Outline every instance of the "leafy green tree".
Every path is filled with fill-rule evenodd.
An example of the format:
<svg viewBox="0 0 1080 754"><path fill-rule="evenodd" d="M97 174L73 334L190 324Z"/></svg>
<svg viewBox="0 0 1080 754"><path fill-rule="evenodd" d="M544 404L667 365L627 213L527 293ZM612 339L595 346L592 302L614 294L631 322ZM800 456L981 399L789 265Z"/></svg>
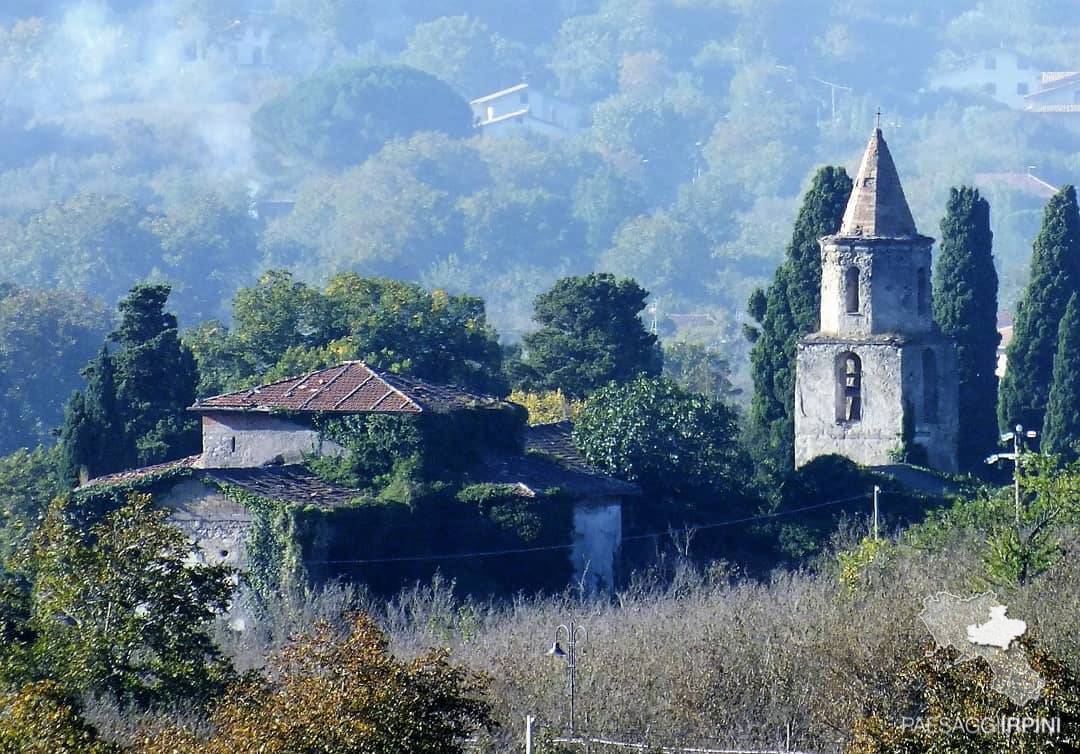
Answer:
<svg viewBox="0 0 1080 754"><path fill-rule="evenodd" d="M999 424L1004 429L1019 423L1030 429L1042 429L1052 379L1054 355L1057 348L1059 325L1070 297L1080 290L1080 214L1074 187L1066 186L1051 198L1045 209L1042 227L1033 247L1030 278L1025 292L1016 309L1013 338L1007 350L1008 366L1001 383L998 407Z"/></svg>
<svg viewBox="0 0 1080 754"><path fill-rule="evenodd" d="M137 495L87 530L73 520L68 502L54 505L36 538L33 559L34 575L31 626L36 633L37 674L54 680L71 693L109 694L122 703L145 705L208 701L230 677L230 669L207 632L208 621L227 608L233 592L231 568L190 563L191 545L187 535L166 523L168 512L154 507L148 495Z"/></svg>
<svg viewBox="0 0 1080 754"><path fill-rule="evenodd" d="M59 446L48 447L40 446L32 451L22 448L7 456L0 457L0 562L10 564L13 556L23 552L29 547L32 535L40 525L51 500L65 491L67 487L60 472L61 455Z"/></svg>
<svg viewBox="0 0 1080 754"><path fill-rule="evenodd" d="M260 161L269 172L278 172L283 168L310 165L325 169L338 170L361 162L392 139L407 137L419 131L439 131L455 137L466 137L471 131L472 115L467 103L445 83L428 74L406 66L369 66L350 64L320 73L300 82L291 90L267 102L253 115L252 124Z"/></svg>
<svg viewBox="0 0 1080 754"><path fill-rule="evenodd" d="M515 189L493 188L479 191L461 201L465 231L464 253L467 259L489 267L507 267L520 261L543 260L552 261L573 256L584 244L583 226L573 217L570 202L543 189Z"/></svg>
<svg viewBox="0 0 1080 754"><path fill-rule="evenodd" d="M10 453L21 447L30 447L51 441L51 431L62 422L64 402L78 385L80 371L92 357L108 328L107 312L100 304L81 295L55 291L41 291L0 286L0 431L0 453Z"/></svg>
<svg viewBox="0 0 1080 754"><path fill-rule="evenodd" d="M754 449L769 471L781 473L791 470L794 463L794 401L796 344L801 337L815 331L819 325L821 268L819 238L838 231L853 184L843 168L825 167L817 172L804 198L785 257L767 291L757 290L750 298L749 313L758 324L746 332L753 343L751 351L751 371L754 387L750 419L755 438Z"/></svg>
<svg viewBox="0 0 1080 754"><path fill-rule="evenodd" d="M1048 398L1042 446L1045 452L1058 454L1075 459L1077 452L1076 444L1080 441L1080 294L1074 293L1070 299L1060 323L1058 341Z"/></svg>
<svg viewBox="0 0 1080 754"><path fill-rule="evenodd" d="M452 295L440 290L430 292L415 284L343 273L333 277L323 292L293 280L288 273L273 271L263 276L257 285L237 292L233 331L214 323L186 334L194 349L202 377L201 394L213 393L269 379L281 378L355 359L436 382L457 385L482 392L505 394L506 388L501 373L503 356L494 331L487 323L483 300L467 295Z"/></svg>
<svg viewBox="0 0 1080 754"><path fill-rule="evenodd" d="M646 330L640 317L649 293L631 279L618 280L610 273L592 273L584 276L562 278L550 290L537 296L534 305L534 318L542 328L523 337L527 355L524 363L531 371L536 386L543 389L560 389L572 398L581 398L611 381L626 381L640 374L654 376L661 372L662 358L656 336Z"/></svg>
<svg viewBox="0 0 1080 754"><path fill-rule="evenodd" d="M415 26L400 61L426 72L452 85L459 94L470 99L485 95L518 83L525 70L524 50L493 34L484 22L468 15L456 15L443 17Z"/></svg>
<svg viewBox="0 0 1080 754"><path fill-rule="evenodd" d="M445 651L429 651L408 662L390 655L387 638L371 620L361 615L344 638L327 625L314 626L310 634L296 640L272 661L272 679L247 678L230 689L212 714L213 731L203 738L194 731L167 729L145 741L138 754L226 754L239 751L258 751L267 754L291 754L311 750L314 741L320 750L340 754L454 754L467 751L467 739L478 730L494 728L490 704L483 696L487 680L449 662Z"/></svg>
<svg viewBox="0 0 1080 754"><path fill-rule="evenodd" d="M672 499L688 496L742 495L751 474L749 458L739 443L737 415L732 408L718 401L684 390L670 380L639 377L625 384L608 386L593 392L575 423L573 439L589 463L627 480L636 482L649 492Z"/></svg>
<svg viewBox="0 0 1080 754"><path fill-rule="evenodd" d="M19 690L0 696L0 752L15 754L120 754L120 748L105 741L94 727L85 720L77 701L57 683L50 681L41 681L29 684Z"/></svg>
<svg viewBox="0 0 1080 754"><path fill-rule="evenodd" d="M997 331L997 299L998 277L994 266L988 202L980 196L978 190L967 186L952 189L941 227L940 250L934 272L933 315L943 334L954 339L957 349L957 374L962 389L959 396L959 453L961 468L973 470L982 468L984 459L996 444L997 348L1000 337Z"/></svg>

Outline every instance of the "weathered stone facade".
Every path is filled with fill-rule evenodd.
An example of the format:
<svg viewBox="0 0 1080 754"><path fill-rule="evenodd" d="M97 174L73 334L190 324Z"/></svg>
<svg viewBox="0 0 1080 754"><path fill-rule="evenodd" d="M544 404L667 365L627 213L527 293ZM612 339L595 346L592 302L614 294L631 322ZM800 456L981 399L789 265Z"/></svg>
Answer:
<svg viewBox="0 0 1080 754"><path fill-rule="evenodd" d="M820 331L803 339L798 346L795 406L795 460L798 467L821 455L836 453L866 465L886 465L905 441L924 447L930 466L944 471L955 471L958 423L955 346L938 332L932 318L931 251L933 239L917 234L893 161L879 129L874 132L864 156L839 234L821 239L822 269Z"/></svg>
<svg viewBox="0 0 1080 754"><path fill-rule="evenodd" d="M255 413L218 411L202 413L203 454L197 466L204 468L247 468L273 464L301 464L306 456L339 455L345 452L342 447L322 437L316 428L291 418L264 413Z"/></svg>

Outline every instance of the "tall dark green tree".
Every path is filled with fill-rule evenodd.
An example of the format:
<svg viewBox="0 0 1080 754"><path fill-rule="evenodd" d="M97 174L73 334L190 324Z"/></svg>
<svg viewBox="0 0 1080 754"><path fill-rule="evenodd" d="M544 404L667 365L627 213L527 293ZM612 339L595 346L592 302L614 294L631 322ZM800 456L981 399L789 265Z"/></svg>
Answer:
<svg viewBox="0 0 1080 754"><path fill-rule="evenodd" d="M819 238L838 232L853 183L843 168L829 166L820 169L815 176L799 211L785 257L767 291L757 290L750 298L749 313L758 324L749 328L747 334L754 344L751 350L751 367L754 389L751 410L754 452L769 471L782 473L793 468L795 357L798 338L817 330L819 322L821 269Z"/></svg>
<svg viewBox="0 0 1080 754"><path fill-rule="evenodd" d="M69 402L65 414L65 420L60 432L61 458L61 474L70 485L117 469L117 460L113 457L123 445L123 420L117 408L114 364L107 347L103 344L96 358L81 372L86 381L85 391L76 391Z"/></svg>
<svg viewBox="0 0 1080 754"><path fill-rule="evenodd" d="M1043 448L1050 453L1061 454L1073 460L1077 455L1075 445L1080 439L1080 294L1073 293L1059 327L1057 351L1055 356L1044 427Z"/></svg>
<svg viewBox="0 0 1080 754"><path fill-rule="evenodd" d="M164 309L170 290L168 285L138 285L119 305L121 323L108 339L116 345L111 352L105 345L85 371L86 391L77 391L69 401L60 433L63 474L71 484L83 476L92 477L139 465L156 464L199 451L198 422L185 410L194 402L197 379L196 365L190 349L180 343L175 316Z"/></svg>
<svg viewBox="0 0 1080 754"><path fill-rule="evenodd" d="M639 375L659 376L662 365L662 355L655 335L647 331L640 317L650 293L631 279L617 279L609 273L592 273L586 276L566 277L556 282L552 289L537 296L534 305L534 318L542 328L523 337L527 354L525 364L530 374L526 380L531 386L546 389L560 389L569 396L581 398L611 381L626 381Z"/></svg>
<svg viewBox="0 0 1080 754"><path fill-rule="evenodd" d="M108 337L117 345L112 358L115 366L117 410L123 421L125 464L145 465L158 463L199 451L198 421L186 411L195 401L198 374L192 351L180 342L176 316L164 309L171 290L168 285L137 285L118 306L121 317L120 326Z"/></svg>
<svg viewBox="0 0 1080 754"><path fill-rule="evenodd" d="M955 340L959 383L963 387L959 396L959 456L961 468L972 470L982 467L982 461L992 449L997 439L995 412L997 394L996 353L1000 337L996 327L998 278L994 265L988 203L976 189L966 186L952 189L941 227L940 251L934 274L933 315L943 333Z"/></svg>
<svg viewBox="0 0 1080 754"><path fill-rule="evenodd" d="M1070 297L1080 289L1080 217L1075 189L1071 185L1063 188L1049 201L1045 210L1042 227L1034 245L1030 278L1024 294L1017 306L1013 339L1007 351L1008 365L999 393L998 416L1000 427L1007 428L1019 423L1028 428L1042 429L1052 377L1054 355L1057 348L1059 325Z"/></svg>

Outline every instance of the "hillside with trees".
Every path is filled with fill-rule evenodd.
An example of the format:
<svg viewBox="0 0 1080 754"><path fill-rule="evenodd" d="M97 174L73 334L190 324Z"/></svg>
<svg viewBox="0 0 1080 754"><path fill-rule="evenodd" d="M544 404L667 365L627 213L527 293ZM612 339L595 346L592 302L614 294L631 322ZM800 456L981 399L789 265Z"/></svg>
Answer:
<svg viewBox="0 0 1080 754"><path fill-rule="evenodd" d="M638 751L734 750L862 754L1076 752L1080 746L1080 203L1080 116L1080 83L1076 7L1043 0L558 0L10 0L0 7L0 695L0 754L396 754L521 751L525 716L536 717L534 752L568 754L615 739ZM877 124L889 137L917 230L937 234L927 335L956 342L960 470L947 474L927 468L926 432L903 404L886 466L865 466L831 453L795 466L796 357L801 339L820 327L823 237L839 231L865 138ZM1002 692L996 666L937 643L919 617L926 598L990 593L1025 630L1002 650L1045 682L1024 704ZM303 446L289 462L276 446L256 463L208 469L202 441L231 417ZM1057 719L1057 732L921 730L906 719ZM804 400L843 402L863 374L839 357L827 365L835 385ZM361 410L334 413L370 384L381 388ZM613 544L603 579L594 534ZM584 637L553 635L560 624L585 626ZM369 376L334 394L349 369ZM1012 339L999 354L1000 327L1012 323ZM566 705L571 661L576 708Z"/></svg>

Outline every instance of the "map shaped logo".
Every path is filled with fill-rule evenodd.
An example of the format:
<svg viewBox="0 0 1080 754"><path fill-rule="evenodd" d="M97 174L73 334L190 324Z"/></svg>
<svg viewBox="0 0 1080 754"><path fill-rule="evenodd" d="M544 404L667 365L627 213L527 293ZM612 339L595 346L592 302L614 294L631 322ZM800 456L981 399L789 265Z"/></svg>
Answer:
<svg viewBox="0 0 1080 754"><path fill-rule="evenodd" d="M993 676L992 688L1008 697L1014 704L1021 706L1039 697L1045 685L1044 679L1031 667L1023 650L1015 642L1027 631L1026 622L1006 617L1007 607L1000 604L992 591L967 598L962 598L946 592L940 592L923 600L924 608L918 615L933 637L939 649L951 646L961 653L955 665L981 658L987 660Z"/></svg>

